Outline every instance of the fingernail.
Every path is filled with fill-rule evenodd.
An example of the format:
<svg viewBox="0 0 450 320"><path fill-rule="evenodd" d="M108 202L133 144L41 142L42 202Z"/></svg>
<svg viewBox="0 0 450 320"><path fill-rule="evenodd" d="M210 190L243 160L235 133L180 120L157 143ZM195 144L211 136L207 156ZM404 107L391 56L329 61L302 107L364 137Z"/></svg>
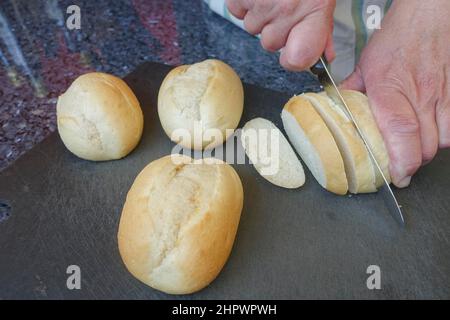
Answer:
<svg viewBox="0 0 450 320"><path fill-rule="evenodd" d="M408 186L409 186L409 185L411 181L411 176L408 176L404 178L399 181L396 185L398 188L404 188Z"/></svg>

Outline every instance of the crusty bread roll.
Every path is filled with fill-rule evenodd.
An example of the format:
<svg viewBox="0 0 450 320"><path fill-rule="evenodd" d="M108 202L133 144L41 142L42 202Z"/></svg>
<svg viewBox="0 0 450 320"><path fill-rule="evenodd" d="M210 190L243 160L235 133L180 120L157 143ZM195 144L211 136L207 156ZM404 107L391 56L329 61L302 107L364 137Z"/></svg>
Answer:
<svg viewBox="0 0 450 320"><path fill-rule="evenodd" d="M118 236L119 251L128 270L139 280L154 288L170 294L187 294L200 290L214 280L224 265L230 253L236 233L243 204L243 188L238 175L231 166L216 159L193 160L188 157L180 155L170 155L151 162L140 172L128 193L120 221Z"/></svg>
<svg viewBox="0 0 450 320"><path fill-rule="evenodd" d="M85 74L77 78L63 95L58 98L57 107L57 123L59 135L67 148L73 153L82 159L97 161L118 159L124 157L135 148L141 138L143 127L143 115L138 100L124 81L112 75L94 72Z"/></svg>
<svg viewBox="0 0 450 320"><path fill-rule="evenodd" d="M307 99L303 96L294 96L285 105L281 115L284 127L290 141L321 186L334 193L342 195L347 193L348 189L348 184L345 172L343 160L335 141L330 131L321 117Z"/></svg>
<svg viewBox="0 0 450 320"><path fill-rule="evenodd" d="M379 164L388 182L391 181L389 170L389 158L385 144L374 117L371 111L367 96L360 92L351 90L341 90L341 93L346 103L359 125L359 126L372 150L375 158ZM376 175L376 186L379 187L383 185L384 181L382 177L374 167Z"/></svg>
<svg viewBox="0 0 450 320"><path fill-rule="evenodd" d="M289 143L279 129L271 121L261 118L256 118L247 122L242 129L241 142L246 153L257 171L268 181L278 186L291 189L301 187L305 182L305 177L303 167Z"/></svg>
<svg viewBox="0 0 450 320"><path fill-rule="evenodd" d="M333 135L343 159L346 174L348 181L348 188L351 193L365 193L376 192L375 173L370 156L364 143L360 137L353 123L346 113L327 96L314 93L306 93L304 97L309 100L315 109L320 115Z"/></svg>
<svg viewBox="0 0 450 320"><path fill-rule="evenodd" d="M162 127L171 140L184 147L198 150L214 147L221 144L231 135L238 125L243 111L243 87L240 79L233 69L222 61L210 59L196 64L179 66L167 74L160 88L158 98L158 112Z"/></svg>

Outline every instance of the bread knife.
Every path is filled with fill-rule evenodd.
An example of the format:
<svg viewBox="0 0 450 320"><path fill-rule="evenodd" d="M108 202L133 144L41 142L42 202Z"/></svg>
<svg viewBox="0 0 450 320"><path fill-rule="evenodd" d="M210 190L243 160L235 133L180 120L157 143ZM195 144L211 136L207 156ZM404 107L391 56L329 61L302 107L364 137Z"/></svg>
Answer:
<svg viewBox="0 0 450 320"><path fill-rule="evenodd" d="M316 75L319 81L331 99L345 107L346 111L350 118L370 155L371 159L375 165L375 167L381 175L384 181L383 186L378 189L379 193L383 196L386 205L390 213L399 224L403 227L405 226L405 222L401 208L388 182L386 177L381 169L380 165L376 159L372 150L369 144L355 118L336 85L336 84L328 68L326 59L323 55L319 60L310 70L314 75Z"/></svg>

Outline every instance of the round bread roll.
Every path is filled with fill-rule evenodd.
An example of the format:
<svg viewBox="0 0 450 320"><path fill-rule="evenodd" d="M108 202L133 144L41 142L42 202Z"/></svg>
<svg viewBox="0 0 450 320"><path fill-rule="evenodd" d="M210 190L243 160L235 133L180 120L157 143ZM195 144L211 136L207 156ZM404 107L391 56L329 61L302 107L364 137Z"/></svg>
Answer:
<svg viewBox="0 0 450 320"><path fill-rule="evenodd" d="M158 112L162 127L171 140L187 148L199 150L212 148L223 143L233 132L238 125L243 111L243 87L240 79L233 69L222 61L211 59L196 64L179 66L167 74L160 88L158 99Z"/></svg>
<svg viewBox="0 0 450 320"><path fill-rule="evenodd" d="M78 157L88 160L99 161L119 159L125 156L135 148L141 137L143 129L143 115L138 101L132 91L123 80L109 74L93 72L85 74L77 78L63 95L58 98L57 109L57 122L59 134L65 146Z"/></svg>
<svg viewBox="0 0 450 320"><path fill-rule="evenodd" d="M169 155L152 162L143 169L137 177L128 193L120 221L118 236L119 251L127 268L137 279L154 288L170 294L188 294L202 289L215 279L227 260L234 241L243 205L243 188L238 175L230 165L216 159L193 160L189 157L178 155Z"/></svg>

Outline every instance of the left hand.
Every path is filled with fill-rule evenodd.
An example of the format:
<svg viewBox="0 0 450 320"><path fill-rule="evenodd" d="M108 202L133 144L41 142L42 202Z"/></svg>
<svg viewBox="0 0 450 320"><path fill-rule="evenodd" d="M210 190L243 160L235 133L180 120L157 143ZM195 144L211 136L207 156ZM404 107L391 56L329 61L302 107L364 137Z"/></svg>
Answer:
<svg viewBox="0 0 450 320"><path fill-rule="evenodd" d="M449 39L450 29L450 1L446 0L425 1L421 0L396 0L384 18L381 29L375 32L363 52L360 60L353 74L341 84L342 88L366 91L376 120L386 143L391 162L390 171L393 183L398 187L405 187L410 184L411 177L421 165L426 164L434 158L439 147L450 147L450 43Z"/></svg>

